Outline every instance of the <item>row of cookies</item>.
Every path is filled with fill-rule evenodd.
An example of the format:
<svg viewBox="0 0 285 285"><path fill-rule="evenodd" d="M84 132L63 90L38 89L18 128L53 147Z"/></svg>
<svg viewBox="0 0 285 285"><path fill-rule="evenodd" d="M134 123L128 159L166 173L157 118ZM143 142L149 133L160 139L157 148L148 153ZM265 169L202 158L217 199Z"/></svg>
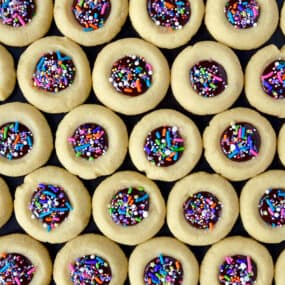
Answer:
<svg viewBox="0 0 285 285"><path fill-rule="evenodd" d="M57 254L53 266L48 251L41 243L23 234L13 234L0 237L0 264L1 268L0 277L4 284L14 284L49 285L53 268L53 278L56 284L61 285L100 284L123 285L128 273L131 285L160 284L198 284L198 278L201 285L211 284L216 285L233 283L237 281L242 284L271 285L275 276L275 285L282 285L284 278L285 251L281 253L274 268L273 260L268 251L265 247L252 239L239 236L229 237L213 245L206 253L202 261L199 274L199 265L194 255L188 247L179 241L169 237L158 237L147 241L137 246L132 252L128 261L120 247L113 242L102 236L93 234L82 235L65 244Z"/></svg>
<svg viewBox="0 0 285 285"><path fill-rule="evenodd" d="M182 179L175 184L169 195L167 205L167 224L172 234L180 240L190 245L203 246L215 243L225 237L232 229L240 212L243 225L250 235L261 242L270 243L281 243L284 239L285 211L285 183L283 170L269 170L249 180L242 189L240 200L240 211L238 198L234 188L225 178L216 174L210 174L203 172L194 173ZM47 166L39 169L26 176L23 184L17 187L15 195L15 212L16 218L21 227L31 236L43 242L56 243L65 242L75 237L82 232L89 222L91 211L91 199L86 189L77 177L58 167ZM97 186L92 199L92 210L95 223L102 233L111 239L121 244L134 245L144 242L158 233L164 223L166 211L165 202L157 185L146 177L134 171L118 172L107 178ZM1 215L0 226L6 223L12 213L13 204L7 185L1 179Z"/></svg>
<svg viewBox="0 0 285 285"><path fill-rule="evenodd" d="M202 22L205 11L205 23L209 31L215 39L237 49L252 49L262 45L270 38L278 25L279 13L276 0L268 0L264 1L252 0L245 1L237 0L215 0L207 1L205 10L203 0L192 1L188 0L176 1L154 0L131 0L129 4L127 0L102 0L98 1L88 0L56 0L53 8L53 0L47 0L43 3L39 0L27 0L20 3L12 1L2 3L0 7L1 14L0 37L2 42L8 45L17 46L28 45L48 32L54 14L55 23L62 34L82 45L93 46L108 42L120 31L129 13L132 24L141 37L160 47L167 48L175 48L185 44L196 34ZM281 27L284 31L285 21L285 7L281 14Z"/></svg>

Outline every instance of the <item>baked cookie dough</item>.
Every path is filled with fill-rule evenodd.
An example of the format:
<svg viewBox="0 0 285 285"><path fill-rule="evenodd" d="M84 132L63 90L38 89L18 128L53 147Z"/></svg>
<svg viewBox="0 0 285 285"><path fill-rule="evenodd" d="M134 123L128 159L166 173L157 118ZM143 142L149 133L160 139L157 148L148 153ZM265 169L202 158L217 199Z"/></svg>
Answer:
<svg viewBox="0 0 285 285"><path fill-rule="evenodd" d="M208 30L215 39L233 48L241 50L248 50L256 48L260 46L268 40L274 32L278 24L279 18L279 13L277 3L275 0L208 0L206 6L205 23Z"/></svg>
<svg viewBox="0 0 285 285"><path fill-rule="evenodd" d="M55 36L50 36L37 41L27 48L22 54L20 58L17 71L17 75L20 88L27 100L41 110L50 113L56 113L67 112L85 101L89 95L91 88L91 73L89 63L84 51L77 44L66 38Z"/></svg>
<svg viewBox="0 0 285 285"><path fill-rule="evenodd" d="M198 263L195 257L188 247L174 238L166 237L157 237L139 245L133 250L129 260L129 277L131 285L160 284L177 284L186 285L190 284L194 285L198 285L199 268Z"/></svg>
<svg viewBox="0 0 285 285"><path fill-rule="evenodd" d="M54 15L56 25L62 34L84 46L96 46L108 42L118 34L126 19L128 14L128 0L83 0L85 1L77 0L55 0Z"/></svg>
<svg viewBox="0 0 285 285"><path fill-rule="evenodd" d="M151 44L140 39L129 38L119 40L108 45L99 53L95 62L93 73L93 89L99 101L110 108L117 112L129 115L133 115L142 113L148 111L158 105L165 96L169 86L170 76L170 71L167 61L161 51Z"/></svg>
<svg viewBox="0 0 285 285"><path fill-rule="evenodd" d="M4 46L0 45L0 97L0 101L3 101L7 99L11 94L14 89L16 82L16 74L14 64L14 60L12 56L9 52Z"/></svg>
<svg viewBox="0 0 285 285"><path fill-rule="evenodd" d="M203 0L184 0L180 1L170 0L167 1L163 0L130 0L129 14L133 26L141 37L159 47L171 49L181 46L187 43L198 30L202 22L204 11L204 5Z"/></svg>
<svg viewBox="0 0 285 285"><path fill-rule="evenodd" d="M155 183L139 173L132 171L123 171L116 173L99 184L94 193L92 205L94 221L102 233L111 239L117 242L128 245L134 245L145 241L154 236L164 224L165 216L165 203L159 189Z"/></svg>
<svg viewBox="0 0 285 285"><path fill-rule="evenodd" d="M13 46L25 46L42 37L47 33L50 27L52 21L53 15L53 0L5 0L0 2L0 41L6 45Z"/></svg>
<svg viewBox="0 0 285 285"><path fill-rule="evenodd" d="M260 111L267 114L283 118L285 117L285 78L285 45L280 50L274 45L269 45L257 51L255 55L252 56L246 68L245 79L245 93L249 103Z"/></svg>
<svg viewBox="0 0 285 285"><path fill-rule="evenodd" d="M13 203L11 195L8 187L4 180L0 177L0 230L2 226L7 223L7 222L10 218L12 214L13 208Z"/></svg>
<svg viewBox="0 0 285 285"><path fill-rule="evenodd" d="M273 278L273 263L271 255L265 247L252 239L239 236L231 236L213 245L207 252L202 262L200 272L200 285L240 284L271 285Z"/></svg>
<svg viewBox="0 0 285 285"><path fill-rule="evenodd" d="M84 179L93 179L100 176L112 174L122 164L127 152L128 142L128 135L126 127L124 123L119 116L103 106L92 104L77 107L65 116L58 126L55 143L56 151L58 158L65 168L72 173Z"/></svg>
<svg viewBox="0 0 285 285"><path fill-rule="evenodd" d="M285 262L285 250L283 250L281 254L279 256L275 265L275 275L274 280L275 278L275 285L283 285L285 281L285 274L284 270Z"/></svg>
<svg viewBox="0 0 285 285"><path fill-rule="evenodd" d="M0 280L1 284L38 285L49 285L51 280L52 270L52 263L47 249L39 242L24 234L12 234L0 237Z"/></svg>
<svg viewBox="0 0 285 285"><path fill-rule="evenodd" d="M104 237L96 234L84 234L67 243L58 253L54 263L54 270L53 274L56 285L69 285L94 284L123 285L127 275L127 259L125 255L118 245Z"/></svg>
<svg viewBox="0 0 285 285"><path fill-rule="evenodd" d="M171 72L171 85L174 96L180 105L188 111L200 115L205 115L218 113L230 107L236 100L242 91L243 85L243 72L239 60L233 51L222 44L212 41L202 41L186 48L177 56L173 64Z"/></svg>
<svg viewBox="0 0 285 285"><path fill-rule="evenodd" d="M31 236L43 242L56 243L63 243L77 236L88 224L91 212L91 200L88 192L80 180L62 168L51 166L47 166L37 170L25 177L23 184L17 187L15 195L14 205L16 218L20 226Z"/></svg>
<svg viewBox="0 0 285 285"><path fill-rule="evenodd" d="M203 139L206 159L214 171L233 181L245 180L254 176L264 171L271 163L274 157L276 150L276 135L269 121L254 110L239 107L224 112L217 115L210 121L209 126L204 130Z"/></svg>
<svg viewBox="0 0 285 285"><path fill-rule="evenodd" d="M241 193L240 200L240 212L243 225L247 232L254 238L265 243L279 243L285 240L285 176L285 171L281 170L270 170L253 178L246 183Z"/></svg>
<svg viewBox="0 0 285 285"><path fill-rule="evenodd" d="M38 168L47 162L50 156L53 146L52 136L50 128L44 116L39 111L29 104L15 102L13 103L4 104L0 106L0 173L9 176L22 176Z"/></svg>
<svg viewBox="0 0 285 285"><path fill-rule="evenodd" d="M278 140L277 149L278 155L280 160L284 167L285 165L285 124L283 124L281 128L278 136Z"/></svg>
<svg viewBox="0 0 285 285"><path fill-rule="evenodd" d="M194 167L200 158L202 151L202 143L200 134L198 129L192 120L181 113L170 109L161 109L148 114L143 117L132 130L129 143L129 151L131 159L134 164L139 171L145 172L148 178L163 181L174 181L188 174Z"/></svg>
<svg viewBox="0 0 285 285"><path fill-rule="evenodd" d="M280 26L281 30L283 33L284 35L285 33L285 5L284 2L281 10L280 21Z"/></svg>
<svg viewBox="0 0 285 285"><path fill-rule="evenodd" d="M232 185L223 177L216 174L210 174L203 172L199 172L190 175L177 182L172 189L169 195L167 205L167 223L170 230L175 237L184 242L196 246L202 246L211 244L225 237L230 232L236 221L239 213L239 203L237 195Z"/></svg>

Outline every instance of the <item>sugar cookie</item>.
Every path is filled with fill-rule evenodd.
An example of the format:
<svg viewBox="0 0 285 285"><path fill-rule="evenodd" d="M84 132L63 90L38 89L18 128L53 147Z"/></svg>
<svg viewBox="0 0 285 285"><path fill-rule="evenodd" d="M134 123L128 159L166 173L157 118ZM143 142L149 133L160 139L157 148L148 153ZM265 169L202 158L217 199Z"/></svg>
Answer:
<svg viewBox="0 0 285 285"><path fill-rule="evenodd" d="M57 27L67 37L84 46L96 46L108 42L118 34L126 19L128 14L128 0L85 0L84 2L80 0L55 0L54 16Z"/></svg>
<svg viewBox="0 0 285 285"><path fill-rule="evenodd" d="M262 242L269 243L279 243L285 240L284 234L285 234L285 171L281 170L270 170L253 178L246 183L241 193L240 202L240 212L243 225L247 232L254 238Z"/></svg>
<svg viewBox="0 0 285 285"><path fill-rule="evenodd" d="M53 0L7 0L5 1L1 1L0 8L0 37L1 41L6 45L15 46L25 46L42 37L47 33L50 27L52 21L53 15Z"/></svg>
<svg viewBox="0 0 285 285"><path fill-rule="evenodd" d="M254 176L264 171L270 164L274 157L276 149L276 135L271 125L268 120L255 111L247 108L242 108L238 107L224 112L217 115L210 121L209 125L204 132L203 137L205 152L205 158L213 169L218 173L231 180L236 181L244 180Z"/></svg>
<svg viewBox="0 0 285 285"><path fill-rule="evenodd" d="M160 109L146 115L140 120L134 128L130 136L129 151L132 161L138 170L145 172L148 178L165 181L174 181L184 176L191 171L198 161L202 152L202 143L200 134L198 129L192 120L179 112L169 109Z"/></svg>
<svg viewBox="0 0 285 285"><path fill-rule="evenodd" d="M74 239L66 244L57 254L54 264L54 279L56 284L61 285L99 284L118 285L123 285L127 275L127 259L125 255L118 245L103 236L92 234L85 234Z"/></svg>
<svg viewBox="0 0 285 285"><path fill-rule="evenodd" d="M279 158L282 164L285 165L285 124L283 124L280 130L278 137L278 141L277 150Z"/></svg>
<svg viewBox="0 0 285 285"><path fill-rule="evenodd" d="M100 102L107 106L115 111L128 115L133 115L142 113L154 108L165 96L169 85L170 77L169 67L166 59L159 49L151 44L140 39L130 38L126 38L112 43L108 45L99 53L95 62L93 73L93 87L95 94Z"/></svg>
<svg viewBox="0 0 285 285"><path fill-rule="evenodd" d="M260 46L270 38L278 25L279 13L277 4L275 0L208 0L206 6L205 23L208 30L215 39L233 48L241 50L248 50L256 48Z"/></svg>
<svg viewBox="0 0 285 285"><path fill-rule="evenodd" d="M53 148L52 135L48 124L44 116L36 109L29 104L16 102L12 103L4 104L0 106L0 173L9 176L19 176L24 175L32 171L46 163L50 155Z"/></svg>
<svg viewBox="0 0 285 285"><path fill-rule="evenodd" d="M40 243L27 235L21 234L12 234L0 237L0 280L2 284L10 284L33 285L49 285L51 280L52 270L52 263L47 249Z"/></svg>
<svg viewBox="0 0 285 285"><path fill-rule="evenodd" d="M284 35L285 33L285 5L284 2L281 10L280 21L280 26L281 30L283 33Z"/></svg>
<svg viewBox="0 0 285 285"><path fill-rule="evenodd" d="M132 253L129 260L129 277L131 285L160 284L177 284L186 285L190 284L194 285L198 285L199 268L198 263L195 257L188 247L174 238L166 237L159 237L150 240L137 246Z"/></svg>
<svg viewBox="0 0 285 285"><path fill-rule="evenodd" d="M174 96L180 105L188 111L200 115L214 114L223 111L231 106L236 100L242 91L243 85L243 72L238 58L232 50L222 44L212 41L202 41L186 48L177 56L173 64L171 72L171 85Z"/></svg>
<svg viewBox="0 0 285 285"><path fill-rule="evenodd" d="M0 101L3 101L9 97L14 89L16 82L16 74L14 64L14 60L12 56L4 46L0 45L0 97Z"/></svg>
<svg viewBox="0 0 285 285"><path fill-rule="evenodd" d="M205 285L236 284L236 280L239 280L238 284L272 285L273 275L273 261L271 255L265 247L252 239L239 236L231 236L213 245L207 252L201 264L200 277L200 285Z"/></svg>
<svg viewBox="0 0 285 285"><path fill-rule="evenodd" d="M76 108L66 115L59 125L56 134L56 139L55 143L57 155L61 163L72 173L86 179L93 179L99 176L112 174L121 165L126 155L128 144L128 135L126 127L123 121L114 113L105 107L98 105L83 105Z"/></svg>
<svg viewBox="0 0 285 285"><path fill-rule="evenodd" d="M279 256L276 263L275 268L275 285L283 285L285 281L285 274L284 270L285 262L285 250L283 250L281 254Z"/></svg>
<svg viewBox="0 0 285 285"><path fill-rule="evenodd" d="M216 174L209 174L205 172L199 172L190 175L177 182L172 189L169 195L167 205L167 223L170 230L176 238L191 245L199 246L212 244L225 237L231 230L239 214L239 203L237 195L234 188L226 179Z"/></svg>
<svg viewBox="0 0 285 285"><path fill-rule="evenodd" d="M27 48L20 58L17 71L19 85L26 99L32 104L43 111L50 113L56 113L67 112L85 101L89 95L91 88L91 73L88 60L83 50L76 44L67 38L55 36L50 36L37 41Z"/></svg>
<svg viewBox="0 0 285 285"><path fill-rule="evenodd" d="M62 168L51 166L47 166L37 170L25 177L23 184L17 187L15 195L15 200L14 205L16 218L21 227L29 234L40 241L52 243L63 243L77 236L88 224L91 212L91 200L88 192L80 180Z"/></svg>
<svg viewBox="0 0 285 285"><path fill-rule="evenodd" d="M194 0L196 1L188 0L177 1L171 0L166 1L164 0L130 0L129 8L130 18L133 26L142 38L162 48L172 49L183 45L189 41L198 30L202 22L204 11L204 5L203 0Z"/></svg>
<svg viewBox="0 0 285 285"><path fill-rule="evenodd" d="M92 205L94 221L103 234L115 241L123 244L134 245L143 242L152 237L158 232L164 223L165 217L165 203L159 189L155 183L139 173L132 171L123 171L116 173L99 184L94 193Z"/></svg>
<svg viewBox="0 0 285 285"><path fill-rule="evenodd" d="M0 229L10 218L12 214L13 208L13 201L8 187L4 180L0 177Z"/></svg>

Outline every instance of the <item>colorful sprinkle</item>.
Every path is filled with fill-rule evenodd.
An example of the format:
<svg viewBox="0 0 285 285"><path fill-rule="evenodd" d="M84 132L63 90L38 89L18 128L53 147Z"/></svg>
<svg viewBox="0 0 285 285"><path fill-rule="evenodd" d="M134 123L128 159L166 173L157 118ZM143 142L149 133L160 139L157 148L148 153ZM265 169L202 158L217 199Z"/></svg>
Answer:
<svg viewBox="0 0 285 285"><path fill-rule="evenodd" d="M224 91L228 84L226 71L224 70L223 66L214 61L201 61L193 66L190 71L190 80L192 88L200 95L204 97L214 97L218 95Z"/></svg>
<svg viewBox="0 0 285 285"><path fill-rule="evenodd" d="M34 2L36 1L32 0L0 0L0 20L3 24L8 25L14 27L19 27L24 26L32 21L32 19L35 14L36 6Z"/></svg>
<svg viewBox="0 0 285 285"><path fill-rule="evenodd" d="M184 140L181 136L178 130L178 127L174 126L164 126L153 130L148 135L145 141L144 147L144 151L149 161L157 166L165 167L170 166L177 162L183 154L184 150Z"/></svg>
<svg viewBox="0 0 285 285"><path fill-rule="evenodd" d="M183 282L183 270L182 266L180 262L174 258L160 254L160 255L149 262L146 266L144 272L144 281L145 285L181 285Z"/></svg>
<svg viewBox="0 0 285 285"><path fill-rule="evenodd" d="M194 194L187 199L183 205L184 216L187 222L192 226L198 229L208 229L212 230L214 225L216 224L219 219L221 214L222 204L214 194L207 192L199 192Z"/></svg>
<svg viewBox="0 0 285 285"><path fill-rule="evenodd" d="M285 190L283 189L270 189L265 192L265 193L261 198L258 205L259 213L261 217L266 223L271 225L273 227L280 227L284 225L285 225Z"/></svg>
<svg viewBox="0 0 285 285"><path fill-rule="evenodd" d="M77 157L81 157L88 160L93 160L98 158L106 153L108 148L108 137L106 132L103 127L93 123L88 123L81 125L77 128L72 136L68 138L68 142L72 145Z"/></svg>
<svg viewBox="0 0 285 285"><path fill-rule="evenodd" d="M255 263L250 256L238 255L230 256L225 257L225 262L220 266L219 271L219 280L221 284L232 285L251 285L255 283L257 276L257 267Z"/></svg>
<svg viewBox="0 0 285 285"><path fill-rule="evenodd" d="M48 232L55 228L65 220L68 216L71 210L73 210L68 197L62 187L58 186L51 185L45 184L39 184L33 195L30 203L29 208L32 213L32 218L38 220L43 223L43 227L47 229Z"/></svg>
<svg viewBox="0 0 285 285"><path fill-rule="evenodd" d="M285 97L285 60L276 60L267 66L261 76L261 82L264 92L275 99L284 99Z"/></svg>
<svg viewBox="0 0 285 285"><path fill-rule="evenodd" d="M22 255L17 253L2 253L0 256L0 284L11 285L29 285L32 280L36 269L29 259Z"/></svg>
<svg viewBox="0 0 285 285"><path fill-rule="evenodd" d="M130 187L128 189L124 189L115 194L108 206L109 213L113 221L117 224L124 226L130 226L138 224L145 218L148 217L149 203L149 195L145 192L143 187L134 188Z"/></svg>
<svg viewBox="0 0 285 285"><path fill-rule="evenodd" d="M73 285L107 285L111 282L112 276L111 269L107 261L100 257L95 255L86 255L76 259L74 263L69 265L69 269L71 278Z"/></svg>
<svg viewBox="0 0 285 285"><path fill-rule="evenodd" d="M33 135L31 131L24 125L18 122L10 122L5 124L0 127L0 156L7 158L9 160L18 159L23 157L31 151L33 146Z"/></svg>
<svg viewBox="0 0 285 285"><path fill-rule="evenodd" d="M149 15L154 23L159 26L165 27L171 31L181 29L187 24L190 19L191 14L190 1L188 0L148 0L147 8Z"/></svg>
<svg viewBox="0 0 285 285"><path fill-rule="evenodd" d="M119 92L129 96L137 96L142 94L146 92L150 87L152 83L152 79L153 69L151 65L146 62L144 58L134 55L129 55L131 56L126 56L120 59L114 63L111 71L111 75L109 79L115 89Z"/></svg>
<svg viewBox="0 0 285 285"><path fill-rule="evenodd" d="M260 136L256 128L252 125L248 123L238 122L239 123L234 123L223 132L220 142L223 153L232 161L241 162L247 161L253 159L258 156L261 142L260 141Z"/></svg>
<svg viewBox="0 0 285 285"><path fill-rule="evenodd" d="M227 18L228 22L236 28L239 29L245 29L253 27L257 25L257 22L260 15L260 7L257 1L255 0L229 0L226 4L224 11Z"/></svg>
<svg viewBox="0 0 285 285"><path fill-rule="evenodd" d="M38 62L36 67L35 72L32 77L34 86L49 92L56 93L63 90L72 85L75 75L75 71L76 69L74 65L73 61L71 57L67 56L59 51L54 52L50 52L42 56Z"/></svg>
<svg viewBox="0 0 285 285"><path fill-rule="evenodd" d="M103 27L110 14L111 8L111 0L74 0L72 7L72 11L74 16L77 21L83 28L83 32L88 32L96 30Z"/></svg>

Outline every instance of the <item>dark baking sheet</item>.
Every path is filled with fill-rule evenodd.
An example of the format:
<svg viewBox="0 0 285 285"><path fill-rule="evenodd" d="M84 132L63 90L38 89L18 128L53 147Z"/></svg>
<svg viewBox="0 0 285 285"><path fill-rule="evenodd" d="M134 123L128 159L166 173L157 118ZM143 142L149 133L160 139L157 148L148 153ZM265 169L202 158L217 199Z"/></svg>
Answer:
<svg viewBox="0 0 285 285"><path fill-rule="evenodd" d="M181 112L192 118L199 128L201 134L213 116L196 116L184 110L175 100L169 87L167 95L157 108L171 108ZM0 231L0 235L4 235L12 233L21 233L25 232L21 229L13 215L9 221ZM191 45L199 41L206 40L214 40L209 34L204 24L200 28L198 32L187 45ZM139 37L130 24L129 17L120 33L114 40L127 37ZM48 121L54 135L55 134L57 126L65 114L58 114L54 115L45 113L44 114ZM97 55L104 45L95 47L83 48L87 55L90 63L92 69ZM279 48L285 43L285 39L279 27L269 41L264 46L272 43L276 44ZM282 250L285 249L285 242L276 245L270 244L265 244L272 255L274 262ZM236 51L244 70L247 63L250 58L257 50L250 51ZM136 122L142 118L143 114L136 116L126 116L120 115L126 124L130 133ZM3 176L3 177L10 187L10 191L14 194L16 187L23 182L23 177L12 178ZM17 84L11 97L1 104L17 101L26 102ZM172 50L167 50L163 49L162 51L167 58L170 66L178 54L185 46ZM242 225L240 217L229 235L239 235L248 236ZM202 171L214 172L207 163L203 155L193 172ZM263 114L272 124L277 134L285 120L280 119ZM102 177L97 179L89 181L83 181L92 196L96 186L106 177ZM174 183L157 182L166 200ZM192 250L200 263L208 247L196 247L190 246ZM15 48L7 47L14 57L16 65L21 54L26 48ZM126 158L119 170L136 170L130 159L128 154ZM45 244L48 249L53 260L58 250L63 246L62 244L54 245ZM100 233L91 217L89 224L83 233ZM233 107L241 106L250 107L243 92ZM273 163L272 163L269 169L284 169L276 153ZM46 165L52 165L61 166L56 156L55 151L53 151L52 156ZM168 235L172 236L166 224L156 236ZM86 103L100 104L92 91ZM61 35L53 22L48 35ZM238 194L239 194L245 182L232 183ZM129 246L121 246L128 257L133 248ZM280 10L283 1L277 0ZM125 284L129 284L128 279Z"/></svg>

